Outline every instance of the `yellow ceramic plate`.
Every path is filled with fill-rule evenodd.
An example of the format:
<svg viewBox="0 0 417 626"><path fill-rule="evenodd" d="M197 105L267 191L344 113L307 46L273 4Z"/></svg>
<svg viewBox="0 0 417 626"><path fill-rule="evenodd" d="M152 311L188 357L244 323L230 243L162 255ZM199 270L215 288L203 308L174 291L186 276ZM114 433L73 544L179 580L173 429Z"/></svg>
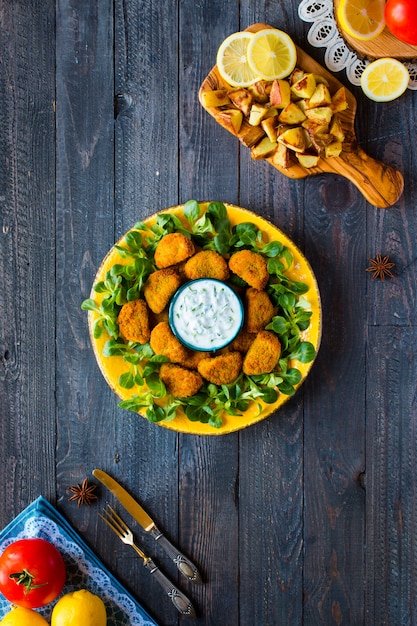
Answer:
<svg viewBox="0 0 417 626"><path fill-rule="evenodd" d="M252 222L262 231L264 243L277 240L287 247L293 256L293 264L286 274L290 279L300 281L308 285L309 289L304 296L310 303L312 314L310 325L301 338L312 343L317 353L321 337L321 304L317 282L310 266L303 254L285 234L265 219L246 209L233 205L225 204L228 216L232 226L244 222ZM160 426L180 432L201 435L220 435L236 431L251 425L267 417L283 405L290 397L280 393L275 404L262 404L261 412L254 403L240 416L223 415L223 425L219 428L214 428L208 424L189 421L180 408L172 421L156 422ZM99 366L104 377L111 388L120 399L126 400L138 393L138 388L126 389L119 385L119 377L128 370L128 366L121 356L103 357L103 347L110 336L105 333L99 338L94 338L93 327L98 315L93 311L89 311L89 328L93 349ZM103 280L107 272L116 264L126 264L127 262L120 254L116 247L124 244L125 234L104 258L95 279L90 297L99 303L102 295L95 292L94 285ZM147 227L152 227L161 213L170 213L178 217L183 223L185 227L189 226L183 214L184 204L166 209L143 220ZM304 363L293 361L292 366L297 368L303 376L297 387L305 380L314 362ZM201 208L205 210L209 203L199 203Z"/></svg>

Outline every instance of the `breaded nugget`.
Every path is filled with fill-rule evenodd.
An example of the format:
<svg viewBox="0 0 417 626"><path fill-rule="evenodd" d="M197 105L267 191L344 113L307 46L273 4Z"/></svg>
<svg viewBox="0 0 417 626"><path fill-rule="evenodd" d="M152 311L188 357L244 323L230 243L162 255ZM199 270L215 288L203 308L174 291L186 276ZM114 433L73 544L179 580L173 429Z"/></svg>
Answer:
<svg viewBox="0 0 417 626"><path fill-rule="evenodd" d="M250 345L252 344L256 337L256 333L250 333L245 331L241 331L237 336L230 345L231 350L241 352L239 353L246 354L249 349Z"/></svg>
<svg viewBox="0 0 417 626"><path fill-rule="evenodd" d="M219 385L232 383L238 376L242 368L242 355L238 352L230 352L211 358L202 359L198 365L198 370L202 377L214 384Z"/></svg>
<svg viewBox="0 0 417 626"><path fill-rule="evenodd" d="M198 372L192 371L178 365L170 363L165 363L161 365L159 374L160 378L165 385L169 393L173 396L179 398L183 398L191 396L197 393L203 384L203 380Z"/></svg>
<svg viewBox="0 0 417 626"><path fill-rule="evenodd" d="M223 281L227 280L229 276L229 269L226 260L217 252L213 250L204 250L197 253L186 262L184 269L184 273L189 280L193 280L201 278L211 278Z"/></svg>
<svg viewBox="0 0 417 626"><path fill-rule="evenodd" d="M181 280L177 272L172 268L165 268L167 269L158 270L149 275L144 286L144 297L149 307L153 313L158 314L164 310L170 300L181 284Z"/></svg>
<svg viewBox="0 0 417 626"><path fill-rule="evenodd" d="M158 314L154 314L151 310L149 313L150 325L151 329L161 322L169 322L169 312L167 307L165 310Z"/></svg>
<svg viewBox="0 0 417 626"><path fill-rule="evenodd" d="M159 269L163 269L181 262L193 255L196 250L192 241L182 233L171 233L164 236L158 243L155 250L154 259L156 264Z"/></svg>
<svg viewBox="0 0 417 626"><path fill-rule="evenodd" d="M188 368L194 370L198 370L198 364L202 359L206 359L207 357L207 352L200 352L189 349L188 350L188 354L187 361L183 364Z"/></svg>
<svg viewBox="0 0 417 626"><path fill-rule="evenodd" d="M270 322L274 314L274 307L266 291L261 291L251 287L246 290L246 316L245 320L247 333L256 333L264 329L266 325Z"/></svg>
<svg viewBox="0 0 417 626"><path fill-rule="evenodd" d="M269 277L267 266L267 262L263 256L259 253L254 252L250 250L242 250L233 254L229 260L229 267L231 271L242 279L252 287L259 290L264 289L268 281Z"/></svg>
<svg viewBox="0 0 417 626"><path fill-rule="evenodd" d="M188 357L188 351L179 341L175 336L167 322L161 322L152 329L150 336L150 345L155 354L166 356L171 362L176 363L185 364Z"/></svg>
<svg viewBox="0 0 417 626"><path fill-rule="evenodd" d="M146 302L141 299L136 299L123 305L119 313L118 318L119 331L122 338L128 341L144 344L148 342L150 337L149 313Z"/></svg>
<svg viewBox="0 0 417 626"><path fill-rule="evenodd" d="M281 353L281 345L279 339L274 333L267 331L260 331L257 335L254 341L250 347L243 361L243 369L244 373L250 376L268 373L273 370L277 363Z"/></svg>

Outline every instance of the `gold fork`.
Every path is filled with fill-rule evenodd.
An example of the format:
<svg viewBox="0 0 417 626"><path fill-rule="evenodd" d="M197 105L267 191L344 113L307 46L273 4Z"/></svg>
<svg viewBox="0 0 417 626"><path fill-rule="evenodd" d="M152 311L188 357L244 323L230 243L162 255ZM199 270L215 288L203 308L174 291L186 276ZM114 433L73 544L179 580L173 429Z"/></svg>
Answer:
<svg viewBox="0 0 417 626"><path fill-rule="evenodd" d="M125 544L131 546L135 551L143 560L143 564L149 571L165 591L177 610L184 616L192 617L196 617L195 610L190 600L160 571L151 558L146 555L136 544L134 540L133 533L129 527L109 504L108 508L103 510L103 516L99 512L99 516Z"/></svg>

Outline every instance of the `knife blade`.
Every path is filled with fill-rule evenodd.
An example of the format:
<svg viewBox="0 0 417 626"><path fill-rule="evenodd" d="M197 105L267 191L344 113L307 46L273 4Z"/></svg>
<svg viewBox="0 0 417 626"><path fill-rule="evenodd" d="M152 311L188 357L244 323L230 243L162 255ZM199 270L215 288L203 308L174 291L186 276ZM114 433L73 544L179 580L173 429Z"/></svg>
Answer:
<svg viewBox="0 0 417 626"><path fill-rule="evenodd" d="M116 498L125 509L142 527L147 532L151 535L173 561L182 575L188 580L198 584L202 583L202 578L195 565L184 555L176 548L170 542L157 527L153 520L143 508L117 481L104 471L99 469L94 469L92 473Z"/></svg>

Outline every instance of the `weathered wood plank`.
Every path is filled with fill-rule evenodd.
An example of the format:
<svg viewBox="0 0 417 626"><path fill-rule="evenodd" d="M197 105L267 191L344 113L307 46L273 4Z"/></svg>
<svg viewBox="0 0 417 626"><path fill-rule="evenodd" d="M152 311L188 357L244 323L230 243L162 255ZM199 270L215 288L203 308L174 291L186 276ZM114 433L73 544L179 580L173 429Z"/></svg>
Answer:
<svg viewBox="0 0 417 626"><path fill-rule="evenodd" d="M56 25L57 152L56 171L57 207L56 217L57 233L56 298L57 356L56 360L58 413L57 418L57 456L59 508L87 539L95 537L97 521L96 512L85 507L79 511L75 502L68 502L69 487L91 477L91 470L97 465L97 454L113 458L118 449L115 433L115 406L112 395L98 369L91 349L87 325L87 315L80 307L83 299L89 297L92 281L101 260L114 240L114 126L113 103L114 84L113 53L113 8L111 2L94 5L61 0L57 2Z"/></svg>
<svg viewBox="0 0 417 626"><path fill-rule="evenodd" d="M136 0L126 2L117 0L115 4L115 91L117 107L115 113L115 181L116 203L115 223L116 239L122 235L138 221L151 214L178 203L178 97L178 5L173 1L158 3ZM146 508L166 535L185 552L195 559L195 554L189 550L188 536L183 537L179 512L179 447L177 434L126 411L118 410L117 415L116 439L120 450L120 461L113 471ZM161 623L176 624L179 618L169 598L160 592L155 582L144 569L139 559L129 559L124 549L116 545L115 552L121 560L115 571L130 590ZM138 540L173 581L179 577L177 569L156 544L135 525ZM124 567L128 558L129 570ZM186 582L181 588L188 591Z"/></svg>
<svg viewBox="0 0 417 626"><path fill-rule="evenodd" d="M305 548L304 581L305 597L304 614L306 623L330 623L331 619L356 624L364 623L363 586L356 583L364 577L364 531L365 501L360 478L365 469L364 442L366 406L365 401L365 355L357 348L366 342L365 323L357 321L366 318L366 300L357 295L365 288L366 272L358 273L357 261L365 247L365 209L363 200L350 195L350 189L344 188L342 205L333 204L338 181L324 178L321 186L313 190L311 186L306 190L305 205L306 254L315 267L323 302L323 339L315 371L307 387L304 435L305 485L305 513L304 530Z"/></svg>
<svg viewBox="0 0 417 626"><path fill-rule="evenodd" d="M143 1L135 0L126 3L118 0L116 4L115 58L116 125L116 219L117 235L120 236L138 220L167 207L178 204L178 165L179 161L178 140L178 110L179 96L178 73L178 4L170 0L160 6L147 0Z"/></svg>
<svg viewBox="0 0 417 626"><path fill-rule="evenodd" d="M239 149L238 142L216 123L201 106L198 99L198 92L203 81L215 63L218 47L225 37L239 29L237 3L229 3L226 16L221 1L202 4L197 12L195 3L183 2L180 14L181 18L180 29L180 92L179 109L181 117L180 136L180 192L181 202L193 197L198 200L218 200L237 204L238 195L239 173L238 165ZM189 19L192 13L194 20Z"/></svg>
<svg viewBox="0 0 417 626"><path fill-rule="evenodd" d="M265 421L241 434L240 453L240 509L241 601L241 624L248 624L255 614L263 624L300 624L302 619L303 518L304 497L303 492L304 471L303 454L303 387L292 400ZM241 158L241 204L259 213L283 230L300 247L303 243L303 211L299 210L299 194L305 183L294 183L277 172L266 163L256 163L242 153ZM257 548L263 546L262 552Z"/></svg>
<svg viewBox="0 0 417 626"><path fill-rule="evenodd" d="M180 505L179 513L182 544L187 546L190 554L196 554L206 581L203 587L192 590L199 613L199 623L211 626L222 624L239 624L240 599L239 592L239 545L238 536L239 482L238 433L221 437L195 437L183 436L179 437ZM194 1L181 2L179 29L179 84L179 117L180 121L179 148L179 189L181 202L193 198L200 200L217 200L237 204L239 189L239 150L233 137L229 137L199 105L198 96L200 84L212 65L219 45L228 34L239 28L237 3L229 3L227 13L221 0L197 5Z"/></svg>
<svg viewBox="0 0 417 626"><path fill-rule="evenodd" d="M257 615L264 624L300 624L302 617L303 510L303 487L304 475L303 452L303 400L304 391L302 387L295 397L265 421L241 434L240 453L240 484L241 502L240 513L241 603L242 624L250 623L251 616ZM248 162L242 156L242 180L248 184L241 184L241 204L261 214L279 227L301 247L303 239L303 212L298 210L296 185L265 164ZM263 546L262 553L258 550L259 545Z"/></svg>
<svg viewBox="0 0 417 626"><path fill-rule="evenodd" d="M367 352L367 470L366 478L367 522L366 545L366 614L372 617L372 622L384 625L399 624L411 626L417 622L416 584L417 554L415 545L417 510L416 460L417 454L416 422L417 418L415 396L417 372L416 354L417 350L416 327L403 327L383 326L369 328L369 342Z"/></svg>
<svg viewBox="0 0 417 626"><path fill-rule="evenodd" d="M249 624L255 615L262 624L300 624L302 619L302 573L303 527L302 398L300 394L287 405L261 423L242 433L240 451L240 475L239 494L240 498L239 535L241 582L241 624ZM257 549L262 544L262 550Z"/></svg>
<svg viewBox="0 0 417 626"><path fill-rule="evenodd" d="M53 500L55 495L54 428L55 400L54 394L55 372L54 284L55 246L54 203L55 196L54 175L54 98L54 2L49 0L42 3L0 2L0 126L0 208L1 222L0 245L0 274L3 278L0 293L1 328L0 343L0 442L3 453L0 474L3 502L0 512L1 527L41 493Z"/></svg>
<svg viewBox="0 0 417 626"><path fill-rule="evenodd" d="M415 231L415 217L413 209L416 203L416 192L414 182L413 160L416 154L415 142L408 139L415 136L415 115L413 105L413 94L408 92L397 102L392 104L391 110L379 112L374 106L369 113L369 128L379 128L378 140L371 144L376 154L380 154L403 171L405 179L405 187L403 196L392 210L376 212L368 217L368 241L366 255L363 261L363 267L369 267L369 258L374 258L379 251L383 256L388 255L395 264L393 269L394 279L388 279L382 286L379 281L368 280L368 290L370 317L370 323L374 325L416 325L416 299L415 290L417 266L417 253Z"/></svg>
<svg viewBox="0 0 417 626"><path fill-rule="evenodd" d="M255 427L242 432L240 446L240 514L241 624L248 624L255 618L263 624L272 626L276 624L297 625L302 623L303 572L303 520L304 498L303 489L304 473L303 450L303 404L304 388L277 412ZM240 200L242 205L259 213L279 227L302 248L304 243L303 181L292 181L266 163L252 161L248 151L241 149L241 171ZM260 21L285 30L296 40L298 25L292 16L293 10L285 3L273 7L266 3L245 3L241 17L243 26Z"/></svg>

